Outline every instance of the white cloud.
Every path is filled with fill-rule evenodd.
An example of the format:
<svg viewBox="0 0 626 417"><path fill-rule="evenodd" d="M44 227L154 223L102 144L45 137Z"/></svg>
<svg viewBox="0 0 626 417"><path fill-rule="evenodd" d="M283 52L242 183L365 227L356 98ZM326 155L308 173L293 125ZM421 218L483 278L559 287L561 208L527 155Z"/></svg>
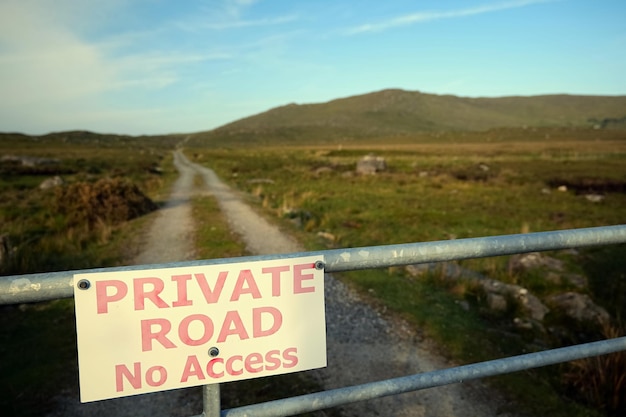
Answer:
<svg viewBox="0 0 626 417"><path fill-rule="evenodd" d="M418 23L436 20L458 18L482 14L523 7L530 5L555 1L556 0L520 0L477 6L469 8L444 11L421 12L408 14L391 19L375 23L368 23L350 29L345 32L350 35L370 32L378 32L397 27L406 26Z"/></svg>
<svg viewBox="0 0 626 417"><path fill-rule="evenodd" d="M80 19L72 13L77 12L72 1L66 0L55 4L55 13L49 14L49 3L40 1L7 1L0 2L0 93L4 98L0 108L1 119L11 119L20 111L32 115L35 110L44 111L45 104L59 108L63 103L95 101L101 95L113 90L142 89L159 89L180 81L179 70L204 61L230 59L230 54L206 51L188 53L159 50L120 54L127 47L147 46L150 34L120 34L95 42L88 41L72 30L76 28L72 22ZM88 21L98 20L83 14L82 19Z"/></svg>
<svg viewBox="0 0 626 417"><path fill-rule="evenodd" d="M101 91L112 81L114 74L105 64L98 49L82 41L58 22L46 15L44 8L33 7L33 2L8 2L0 4L0 72L0 90L4 97L11 97L12 105L20 103L26 104L40 100L63 100Z"/></svg>

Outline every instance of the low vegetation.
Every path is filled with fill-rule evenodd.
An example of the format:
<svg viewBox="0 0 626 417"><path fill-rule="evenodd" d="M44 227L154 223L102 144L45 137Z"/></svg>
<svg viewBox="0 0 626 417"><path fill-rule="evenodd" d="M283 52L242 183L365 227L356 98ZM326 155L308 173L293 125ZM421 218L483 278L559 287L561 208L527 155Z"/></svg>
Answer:
<svg viewBox="0 0 626 417"><path fill-rule="evenodd" d="M589 130L519 130L477 134L456 136L458 145L430 143L409 144L406 138L398 145L389 140L383 145L231 148L194 148L196 162L208 161L221 177L248 193L259 206L291 227L311 249L365 246L598 226L624 223L626 138L613 132ZM555 312L546 316L543 329L516 326L516 308L496 313L485 307L485 295L468 283L451 284L434 273L417 280L401 268L342 274L342 278L375 301L395 310L442 344L451 357L460 362L473 362L606 337L607 333L622 334L620 322L622 306L620 300L609 300L623 285L623 265L613 262L606 264L599 260L609 251L619 259L624 259L625 246L549 254L565 263L570 273L584 273L590 285L580 290L608 309L613 318L611 330L583 328L580 324L565 322ZM558 367L563 372L555 373L551 368L501 377L495 383L527 406L532 414L567 415L622 415L625 402L605 400L600 394L625 399L624 384L608 367L621 359L609 355L605 367L589 366L584 362ZM567 283L549 283L541 271L530 273L511 271L508 256L458 262L460 266L506 283L519 285L543 297L574 289ZM388 169L374 175L356 175L356 161L371 153L384 158ZM583 369L596 369L597 377L581 373ZM493 141L497 134L507 139ZM447 134L449 140L454 141L455 135ZM568 329L557 333L550 329ZM600 263L606 270L597 270Z"/></svg>
<svg viewBox="0 0 626 417"><path fill-rule="evenodd" d="M156 208L160 198L158 194L171 180L174 167L164 170L173 141L160 138L154 140L79 132L67 132L37 137L18 135L3 135L0 139L0 170L2 174L0 182L0 234L4 240L7 251L0 266L0 272L4 274L23 273L109 265L118 261L115 252L120 243L118 235L126 225L121 221L142 215Z"/></svg>
<svg viewBox="0 0 626 417"><path fill-rule="evenodd" d="M0 143L3 158L0 163L3 176L0 182L0 235L5 236L8 248L0 266L4 275L128 264L137 253L142 234L155 214L153 210L163 203L176 176L170 155L171 140L97 135L86 132L71 132L38 139L20 135L6 135ZM73 299L49 301L0 307L0 408L9 416L38 416L53 411L55 396L78 386L78 369L76 349L76 335ZM237 257L246 254L244 245L232 233L215 200L208 194L199 194L192 200L193 216L196 221L196 256L203 259ZM223 407L235 407L320 390L319 386L306 376L292 374L225 384L221 386ZM40 189L41 182L57 176L64 180L49 189ZM22 160L36 165L24 166ZM200 388L197 388L197 399L201 398ZM340 415L335 412L323 415Z"/></svg>
<svg viewBox="0 0 626 417"><path fill-rule="evenodd" d="M395 144L404 141L415 142L416 136L420 136L417 142L431 141L439 142L442 136L462 141L474 133L484 136L484 131L504 127L525 127L529 130L538 129L546 130L580 128L590 128L594 130L624 129L626 97L553 95L525 97L474 98L427 94L415 91L391 89L314 104L297 104L293 103L233 122L212 131L195 134L191 143L203 142L204 146L248 146L252 144L264 146L288 145L331 144L361 144L365 141L381 144L386 142ZM509 133L522 129L503 129Z"/></svg>
<svg viewBox="0 0 626 417"><path fill-rule="evenodd" d="M623 131L606 129L530 128L525 129L497 129L484 132L440 132L373 137L325 138L291 147L291 133L277 137L267 132L250 142L264 146L237 147L247 133L221 137L199 135L191 142L193 159L216 170L221 178L249 194L250 202L291 229L310 250L461 238L625 223L626 141ZM163 202L175 173L168 153L180 137L139 138L70 131L36 138L5 134L0 141L0 229L3 275L115 265L128 261L136 252L137 234L151 217L150 211ZM542 329L515 326L519 311L514 306L498 313L486 308L483 290L468 282L451 282L436 271L416 278L401 267L341 274L340 278L372 301L395 311L438 342L452 359L462 364L538 350L557 345L623 335L626 246L619 246L549 254L566 264L569 272L585 276L589 285L580 290L611 313L610 327L588 329L549 313ZM1 308L0 321L0 407L10 415L41 415L49 407L51 394L77 378L72 300L57 301ZM625 411L624 354L616 354L545 369L499 377L493 383L520 402L530 414L560 416L623 415ZM198 258L236 257L245 254L245 248L230 232L212 198L200 195L193 203L197 227ZM573 288L569 283L545 281L546 271L522 272L511 269L508 257L461 261L457 265L509 284L520 285L541 298ZM317 388L304 379L288 377L223 385L225 407L291 395ZM373 175L356 175L356 162L370 153L385 159L387 169ZM42 181L59 176L63 181L50 189L40 189ZM262 394L243 400L242 389ZM549 330L567 325L568 332L553 333ZM315 138L314 128L303 137Z"/></svg>
<svg viewBox="0 0 626 417"><path fill-rule="evenodd" d="M93 134L88 132L70 132L39 137L4 135L0 138L0 236L2 240L0 262L0 272L4 275L119 265L129 261L136 254L137 234L145 224L149 213L159 205L175 175L169 151L172 141L159 138L154 140ZM0 398L0 407L6 415L20 416L41 415L50 410L53 395L59 394L59 387L76 386L77 380L76 340L73 300L66 299L15 306L0 306ZM60 179L49 181L50 189L41 184L56 177Z"/></svg>

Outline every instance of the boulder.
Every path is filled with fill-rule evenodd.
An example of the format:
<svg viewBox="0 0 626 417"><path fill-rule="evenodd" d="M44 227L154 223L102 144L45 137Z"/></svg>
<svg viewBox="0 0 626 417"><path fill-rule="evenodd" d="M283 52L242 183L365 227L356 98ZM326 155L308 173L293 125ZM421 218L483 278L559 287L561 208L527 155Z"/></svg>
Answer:
<svg viewBox="0 0 626 417"><path fill-rule="evenodd" d="M508 308L508 304L506 298L502 295L497 294L493 293L488 293L486 299L487 304L490 310L497 312L505 312Z"/></svg>
<svg viewBox="0 0 626 417"><path fill-rule="evenodd" d="M316 235L330 242L335 242L336 238L337 237L333 234L328 232L320 231Z"/></svg>
<svg viewBox="0 0 626 417"><path fill-rule="evenodd" d="M511 256L508 266L511 271L526 271L539 268L544 268L551 271L559 272L564 270L564 265L563 261L545 255L537 252L530 252L532 253L519 254Z"/></svg>
<svg viewBox="0 0 626 417"><path fill-rule="evenodd" d="M589 194L585 195L586 200L593 203L598 203L602 202L605 198L605 196L604 195L596 194Z"/></svg>
<svg viewBox="0 0 626 417"><path fill-rule="evenodd" d="M55 165L60 163L60 159L50 158L44 158L28 156L4 155L0 160L1 162L16 163L28 167L32 167L46 165Z"/></svg>
<svg viewBox="0 0 626 417"><path fill-rule="evenodd" d="M46 190L54 188L62 185L66 182L59 176L54 176L43 181L38 187L42 190Z"/></svg>
<svg viewBox="0 0 626 417"><path fill-rule="evenodd" d="M497 295L511 299L516 300L520 308L531 318L538 321L542 321L547 313L550 311L541 301L538 297L528 292L526 288L513 284L509 284L496 280L487 278L482 278L484 279L475 281L480 284L487 296L487 300L491 295Z"/></svg>
<svg viewBox="0 0 626 417"><path fill-rule="evenodd" d="M357 162L356 171L357 174L370 175L386 170L387 168L386 162L384 158L372 155L367 155Z"/></svg>
<svg viewBox="0 0 626 417"><path fill-rule="evenodd" d="M580 289L582 289L587 288L588 284L588 280L585 276L578 274L565 274L563 278L569 283Z"/></svg>
<svg viewBox="0 0 626 417"><path fill-rule="evenodd" d="M544 254L536 252L531 253L512 255L508 264L509 271L520 272L524 273L533 270L539 270L545 274L543 279L555 285L569 284L581 289L585 289L588 285L587 277L579 274L571 273L567 273L565 264L562 260L550 257ZM577 251L565 252L566 253L573 256L578 255Z"/></svg>
<svg viewBox="0 0 626 417"><path fill-rule="evenodd" d="M547 301L555 311L561 312L566 316L580 323L595 325L600 327L609 324L610 320L610 315L604 308L595 304L588 295L574 292L567 292L554 295L548 298Z"/></svg>
<svg viewBox="0 0 626 417"><path fill-rule="evenodd" d="M251 179L247 180L247 183L252 184L274 184L274 180L266 178L254 178L256 179Z"/></svg>
<svg viewBox="0 0 626 417"><path fill-rule="evenodd" d="M528 292L527 289L517 285L505 283L498 280L488 278L481 274L461 267L457 263L445 262L443 263L432 263L408 265L406 270L411 276L418 277L428 273L434 273L443 278L450 281L467 280L480 286L485 293L488 307L492 310L498 312L508 310L508 300L516 300L520 308L532 319L541 322L550 310L543 304L539 298Z"/></svg>
<svg viewBox="0 0 626 417"><path fill-rule="evenodd" d="M314 172L314 175L317 176L333 173L334 169L328 166L318 167Z"/></svg>

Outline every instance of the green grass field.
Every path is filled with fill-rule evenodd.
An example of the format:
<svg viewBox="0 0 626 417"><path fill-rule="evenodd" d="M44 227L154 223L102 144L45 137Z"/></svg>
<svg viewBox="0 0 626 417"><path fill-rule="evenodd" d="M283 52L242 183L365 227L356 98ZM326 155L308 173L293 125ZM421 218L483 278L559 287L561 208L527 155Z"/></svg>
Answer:
<svg viewBox="0 0 626 417"><path fill-rule="evenodd" d="M92 184L99 180L109 178L122 180L135 185L158 204L165 199L172 181L176 178L168 143L157 140L117 140L114 136L103 143L100 136L84 138L80 135L66 137L62 135L36 139L25 137L3 137L0 141L0 155L54 159L54 163L30 166L4 160L0 165L0 234L8 238L10 254L0 266L3 275L121 265L129 261L137 253L140 233L156 212L129 221L111 222L104 219L91 224L84 213L78 216L61 208L69 199L54 189L42 190L38 187L45 179L58 175L65 181L65 187L78 184ZM6 415L22 416L41 415L50 409L52 395L58 394L60 389L77 384L76 337L73 300L66 299L16 306L0 306L0 365L0 407Z"/></svg>
<svg viewBox="0 0 626 417"><path fill-rule="evenodd" d="M285 141L264 146L239 147L236 142L202 143L191 139L187 156L214 169L222 179L246 193L251 205L292 232L309 249L367 246L597 226L626 223L626 136L619 130L534 129L505 129L467 133L436 132L412 136L328 142L323 138L298 147ZM60 174L69 183L91 183L103 178L123 178L136 185L157 204L163 202L175 175L170 152L177 138L97 138L81 132L37 140L13 136L0 142L1 155L20 155L60 159L57 165L34 168L3 162L0 183L0 230L17 250L11 262L5 265L4 274L118 265L130 259L137 249L137 236L157 213L118 223L76 224L76 217L52 209L59 206L58 195L38 188L43 179ZM470 285L452 285L434 274L418 279L408 276L402 267L343 274L339 277L376 304L383 304L409 320L424 333L439 342L443 353L461 364L545 348L554 342L546 334L518 331L512 327L509 312L495 316L484 309L480 293ZM4 359L0 364L0 406L12 415L40 415L49 405L47 399L58 387L77 379L72 300L50 302L3 308L0 314L0 353ZM566 383L565 376L577 372L589 381L595 378L583 364L508 375L492 382L523 404L529 413L537 415L621 415L623 402L611 408L610 401L595 401L610 391L600 386L596 399L580 395L580 387ZM567 261L572 271L585 274L590 282L585 292L611 312L618 330L625 313L624 273L626 249L623 245L582 251L579 256L552 254ZM243 245L231 234L213 199L207 194L194 199L198 254L202 258L236 257L245 254ZM522 275L508 271L508 256L459 262L464 267L510 283L520 284L542 297L565 288L546 283L540 275ZM272 386L271 395L290 396L292 386L303 392L314 388L305 380L259 381L261 388L243 383L224 386L225 406L241 404L240 392ZM387 170L375 175L355 175L356 162L369 153L386 158ZM609 380L612 395L625 398L624 387ZM594 369L616 368L615 361L593 365ZM587 199L586 194L603 195L603 200L595 204ZM463 301L471 305L469 312L461 308ZM60 360L46 361L42 353ZM65 363L65 373L56 367ZM626 360L616 359L623 367Z"/></svg>
<svg viewBox="0 0 626 417"><path fill-rule="evenodd" d="M94 183L104 178L124 178L137 185L158 204L164 203L176 174L172 163L170 140L142 139L130 143L113 138L107 145L83 139L69 146L58 137L39 143L33 143L31 139L20 137L14 140L0 141L1 154L60 159L59 163L45 169L23 167L13 163L2 165L3 175L0 181L0 232L5 233L16 250L2 274L22 274L45 271L114 266L128 264L140 249L141 237L158 212L114 224L105 221L89 226L88 217L56 212L58 195L52 190L38 190L39 183L53 175L61 175L67 184ZM10 416L39 416L53 410L53 396L66 389L78 386L78 373L74 303L72 298L45 302L6 306L0 306L0 397L0 409ZM245 256L244 246L231 231L211 194L200 193L192 201L193 216L196 221L196 257L206 259ZM234 407L321 390L309 377L299 374L222 384L222 407ZM70 217L84 222L69 222ZM199 387L196 398L202 398Z"/></svg>
<svg viewBox="0 0 626 417"><path fill-rule="evenodd" d="M518 132L507 131L508 140L498 141L472 133L473 141L458 133L457 145L449 134L451 143L399 144L324 145L238 148L193 148L195 160L215 169L222 178L249 194L252 204L288 227L311 249L368 246L598 226L626 223L626 141L612 132L604 136L597 131L552 131L558 141L546 140L546 130L524 141ZM411 279L401 267L341 274L341 278L373 300L393 309L440 343L447 355L459 362L474 362L546 348L556 342L548 335L516 330L512 325L513 316L490 314L480 303L480 295L469 285L451 286L433 275L421 280ZM592 415L596 412L619 413L569 390L562 377L571 369L564 365L555 373L553 368L498 378L494 383L524 404L530 413L546 415ZM626 258L626 246L583 251L578 258L568 260L572 271L585 270L591 284L585 291L619 318L626 300L615 291L623 286L624 262L614 260ZM459 262L462 266L506 282L522 285L543 297L569 288L548 283L539 275L512 274L507 267L508 256ZM355 175L357 160L369 154L385 157L388 169L375 175ZM589 194L604 195L602 202L594 203L585 198ZM469 314L460 307L462 300L472 304ZM598 137L592 143L587 139L591 133ZM565 184L567 191L558 191ZM608 263L599 260L614 259Z"/></svg>

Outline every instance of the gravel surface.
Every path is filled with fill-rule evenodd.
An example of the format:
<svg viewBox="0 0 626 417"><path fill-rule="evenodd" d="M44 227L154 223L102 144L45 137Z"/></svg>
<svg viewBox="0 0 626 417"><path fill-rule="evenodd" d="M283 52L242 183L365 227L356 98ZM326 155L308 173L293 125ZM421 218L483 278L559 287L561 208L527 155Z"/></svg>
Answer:
<svg viewBox="0 0 626 417"><path fill-rule="evenodd" d="M375 309L366 303L353 291L327 273L325 280L328 366L322 370L308 371L327 389L336 388L450 367L430 341L424 339L405 322ZM136 263L157 263L193 259L193 249L190 245L193 226L188 199L193 191L193 176L201 175L209 192L217 198L233 230L241 236L252 254L267 254L297 252L304 250L298 243L262 218L243 202L239 196L220 181L212 170L188 161L180 151L175 151L175 164L181 175L173 188L171 200L153 226L144 252L136 259ZM479 381L473 381L351 404L340 409L344 416L426 416L433 417L510 416L510 405ZM79 404L76 389L70 389L58 398L59 408L49 416L187 416L199 414L202 409L200 391L196 389L186 389L83 404Z"/></svg>

